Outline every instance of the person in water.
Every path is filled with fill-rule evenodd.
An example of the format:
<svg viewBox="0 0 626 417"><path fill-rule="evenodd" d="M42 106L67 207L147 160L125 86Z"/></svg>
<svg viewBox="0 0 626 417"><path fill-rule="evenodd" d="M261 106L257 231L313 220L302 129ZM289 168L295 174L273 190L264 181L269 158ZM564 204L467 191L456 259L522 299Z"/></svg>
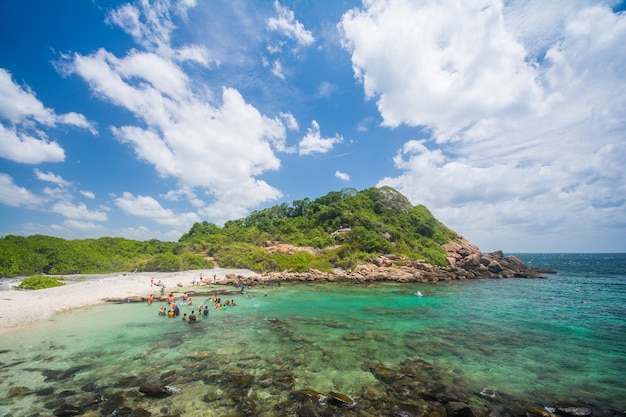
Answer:
<svg viewBox="0 0 626 417"><path fill-rule="evenodd" d="M195 322L197 318L194 312L195 311L192 311L188 318L189 322Z"/></svg>
<svg viewBox="0 0 626 417"><path fill-rule="evenodd" d="M152 294L149 297L148 295L147 301L150 306L153 302L154 298Z"/></svg>
<svg viewBox="0 0 626 417"><path fill-rule="evenodd" d="M188 314L184 313L182 319L183 321L187 321L187 315Z"/></svg>
<svg viewBox="0 0 626 417"><path fill-rule="evenodd" d="M205 306L204 309L203 314L204 316L208 316L209 315L209 311L208 306Z"/></svg>
<svg viewBox="0 0 626 417"><path fill-rule="evenodd" d="M163 307L162 306L159 310L159 315L161 316L165 316L166 314L165 308Z"/></svg>

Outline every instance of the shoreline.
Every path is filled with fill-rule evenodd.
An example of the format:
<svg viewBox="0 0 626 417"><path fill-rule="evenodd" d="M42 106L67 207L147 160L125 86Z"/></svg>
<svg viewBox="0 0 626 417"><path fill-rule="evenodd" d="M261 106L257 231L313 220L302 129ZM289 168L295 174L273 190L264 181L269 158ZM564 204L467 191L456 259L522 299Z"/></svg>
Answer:
<svg viewBox="0 0 626 417"><path fill-rule="evenodd" d="M228 275L248 277L257 275L254 271L244 269L212 268L214 269L194 270L168 273L162 272L147 273L149 272L131 273L63 275L65 285L41 290L16 290L15 288L26 277L12 278L4 278L0 280L0 334L50 319L55 314L74 309L105 303L105 299L138 296L158 295L161 289L155 285L151 286L151 278L154 278L154 283L161 281L166 287L165 292L181 292L187 289L205 287L192 285L193 280L198 281L202 273L204 283L212 284L214 275L216 283L226 280Z"/></svg>

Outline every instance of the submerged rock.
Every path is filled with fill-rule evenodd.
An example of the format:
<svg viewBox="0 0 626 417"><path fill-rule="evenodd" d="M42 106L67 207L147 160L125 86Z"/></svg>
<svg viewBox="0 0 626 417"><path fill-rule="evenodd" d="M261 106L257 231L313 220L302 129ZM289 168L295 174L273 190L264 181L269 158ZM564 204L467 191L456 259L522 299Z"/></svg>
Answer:
<svg viewBox="0 0 626 417"><path fill-rule="evenodd" d="M63 417L74 416L79 415L83 413L83 410L81 408L71 405L67 404L63 404L56 410L54 415L57 417Z"/></svg>
<svg viewBox="0 0 626 417"><path fill-rule="evenodd" d="M139 392L144 393L147 397L156 398L162 398L170 396L174 393L169 387L160 385L155 383L146 382L141 384L139 388Z"/></svg>
<svg viewBox="0 0 626 417"><path fill-rule="evenodd" d="M570 406L557 405L555 408L558 414L570 417L588 417L592 415L592 410L586 407Z"/></svg>
<svg viewBox="0 0 626 417"><path fill-rule="evenodd" d="M475 417L475 416L469 405L463 402L451 401L445 404L447 415L450 417Z"/></svg>
<svg viewBox="0 0 626 417"><path fill-rule="evenodd" d="M304 389L292 391L289 395L290 400L304 403L308 401L311 401L317 404L321 404L325 402L326 396L314 390L310 389Z"/></svg>
<svg viewBox="0 0 626 417"><path fill-rule="evenodd" d="M347 395L338 392L330 391L327 397L327 404L332 405L342 408L347 408L351 409L355 407L357 403L353 398Z"/></svg>

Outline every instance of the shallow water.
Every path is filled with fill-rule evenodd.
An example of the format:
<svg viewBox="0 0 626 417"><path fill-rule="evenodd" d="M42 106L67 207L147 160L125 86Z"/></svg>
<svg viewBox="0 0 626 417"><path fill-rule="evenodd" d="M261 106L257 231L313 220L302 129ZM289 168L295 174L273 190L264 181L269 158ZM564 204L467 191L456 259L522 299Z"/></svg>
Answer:
<svg viewBox="0 0 626 417"><path fill-rule="evenodd" d="M407 359L421 359L433 365L429 383L412 382L415 392L402 400L420 404L419 390L429 391L436 386L451 386L463 393L477 413L566 403L592 407L596 415L620 413L626 408L626 255L519 255L527 264L557 269L559 273L546 280L517 279L468 281L437 285L409 284L295 284L250 289L251 298L234 292L226 298L237 300L238 306L219 311L211 308L209 317L192 324L156 315L161 304L123 304L96 306L55 315L52 320L2 335L0 342L0 409L13 416L50 415L64 403L84 409L84 415L111 415L125 406L157 415L213 416L246 415L242 410L242 385L256 415L294 415L283 412L293 389L312 389L321 393L336 391L374 405L374 392L385 393L390 387L372 371L371 363L397 368ZM165 399L148 399L137 391L143 380L174 386L180 392ZM496 401L478 394L485 388L495 391ZM183 306L180 314L190 312L194 307Z"/></svg>

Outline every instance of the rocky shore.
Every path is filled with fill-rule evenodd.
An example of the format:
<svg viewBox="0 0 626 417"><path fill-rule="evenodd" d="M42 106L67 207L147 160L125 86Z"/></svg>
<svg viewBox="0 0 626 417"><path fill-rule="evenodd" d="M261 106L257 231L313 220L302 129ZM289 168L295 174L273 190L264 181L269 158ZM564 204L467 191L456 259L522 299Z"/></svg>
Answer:
<svg viewBox="0 0 626 417"><path fill-rule="evenodd" d="M460 236L457 240L444 246L447 251L447 261L448 265L444 267L432 265L422 261L407 262L399 256L379 256L373 263L360 265L349 271L339 270L329 273L313 269L306 272L277 272L257 275L249 278L255 284L307 281L328 282L350 282L361 283L377 281L430 283L447 282L458 280L493 278L546 278L546 274L555 274L555 270L528 267L517 256L504 256L502 251L487 253L482 253L479 248ZM231 274L221 284L234 284L241 278Z"/></svg>

